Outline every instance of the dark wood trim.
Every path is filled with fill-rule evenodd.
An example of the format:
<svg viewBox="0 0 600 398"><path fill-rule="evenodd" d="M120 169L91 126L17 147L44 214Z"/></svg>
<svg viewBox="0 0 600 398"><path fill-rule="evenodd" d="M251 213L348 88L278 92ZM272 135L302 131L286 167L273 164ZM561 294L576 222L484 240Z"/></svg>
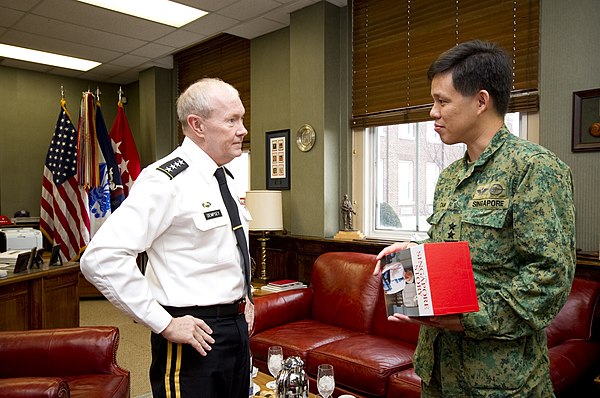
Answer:
<svg viewBox="0 0 600 398"><path fill-rule="evenodd" d="M313 263L319 255L328 252L355 252L377 254L391 242L364 240L343 241L327 238L287 235L275 233L266 235L270 238L266 243L266 252L267 276L269 280L288 279L294 279L305 282L309 282ZM249 239L250 251L250 256L254 259L256 268L253 273L255 277L260 275L261 249L258 239L262 234L252 232Z"/></svg>

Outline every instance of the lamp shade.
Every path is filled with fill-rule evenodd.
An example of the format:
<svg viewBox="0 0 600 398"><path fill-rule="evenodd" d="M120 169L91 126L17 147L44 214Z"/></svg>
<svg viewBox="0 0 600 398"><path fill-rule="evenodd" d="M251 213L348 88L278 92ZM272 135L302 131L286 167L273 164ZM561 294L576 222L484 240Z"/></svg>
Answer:
<svg viewBox="0 0 600 398"><path fill-rule="evenodd" d="M252 217L248 228L253 231L275 231L283 229L282 202L282 196L281 191L263 190L254 190L246 192L245 204Z"/></svg>

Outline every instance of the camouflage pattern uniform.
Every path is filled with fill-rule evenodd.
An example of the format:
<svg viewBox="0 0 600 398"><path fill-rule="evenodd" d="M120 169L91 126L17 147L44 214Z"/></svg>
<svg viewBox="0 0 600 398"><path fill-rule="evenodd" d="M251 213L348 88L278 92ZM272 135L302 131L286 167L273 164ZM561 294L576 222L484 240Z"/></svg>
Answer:
<svg viewBox="0 0 600 398"><path fill-rule="evenodd" d="M553 397L546 340L543 328L553 319L564 303L569 292L575 269L575 212L573 202L573 187L570 169L552 153L540 146L515 137L503 125L477 161L470 163L466 157L455 162L442 172L436 187L433 215L429 218L431 241L469 241L480 308L479 312L459 315L465 331L461 333L422 326L417 349L414 356L415 369L423 381L423 397Z"/></svg>

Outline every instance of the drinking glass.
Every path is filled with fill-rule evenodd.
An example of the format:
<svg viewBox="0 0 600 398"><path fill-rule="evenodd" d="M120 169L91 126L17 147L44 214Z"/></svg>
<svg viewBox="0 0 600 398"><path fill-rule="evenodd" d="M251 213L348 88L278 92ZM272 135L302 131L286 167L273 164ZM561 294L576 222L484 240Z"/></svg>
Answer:
<svg viewBox="0 0 600 398"><path fill-rule="evenodd" d="M335 385L334 374L333 366L329 364L322 364L318 366L317 383L317 388L320 395L324 398L330 397L334 390Z"/></svg>
<svg viewBox="0 0 600 398"><path fill-rule="evenodd" d="M277 385L276 382L277 376L282 369L283 361L283 351L281 346L272 346L268 348L268 367L269 371L275 380L269 382L265 385L268 389L275 390Z"/></svg>

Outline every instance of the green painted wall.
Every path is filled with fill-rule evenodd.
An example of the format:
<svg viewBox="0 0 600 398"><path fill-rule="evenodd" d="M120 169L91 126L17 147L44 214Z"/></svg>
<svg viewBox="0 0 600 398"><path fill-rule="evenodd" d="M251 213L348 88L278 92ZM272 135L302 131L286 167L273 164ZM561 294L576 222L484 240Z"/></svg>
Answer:
<svg viewBox="0 0 600 398"><path fill-rule="evenodd" d="M63 84L68 110L74 123L77 123L82 92L89 90L95 93L97 87L101 92L100 98L106 125L109 131L116 115L118 85L88 81L21 69L0 66L0 214L12 217L17 210L24 209L28 210L32 216L39 216L42 176L45 159L60 110L60 88Z"/></svg>
<svg viewBox="0 0 600 398"><path fill-rule="evenodd" d="M321 2L292 14L290 27L253 40L251 52L252 64L252 189L265 189L265 147L264 132L273 130L290 129L291 189L283 192L284 226L291 234L332 237L339 229L339 204L341 200L340 192L349 190L349 177L347 162L341 160L349 158L348 139L350 135L348 124L347 55L347 16L346 8L341 9L326 2ZM304 124L311 124L318 135L313 148L307 152L300 151L295 143L296 132Z"/></svg>

